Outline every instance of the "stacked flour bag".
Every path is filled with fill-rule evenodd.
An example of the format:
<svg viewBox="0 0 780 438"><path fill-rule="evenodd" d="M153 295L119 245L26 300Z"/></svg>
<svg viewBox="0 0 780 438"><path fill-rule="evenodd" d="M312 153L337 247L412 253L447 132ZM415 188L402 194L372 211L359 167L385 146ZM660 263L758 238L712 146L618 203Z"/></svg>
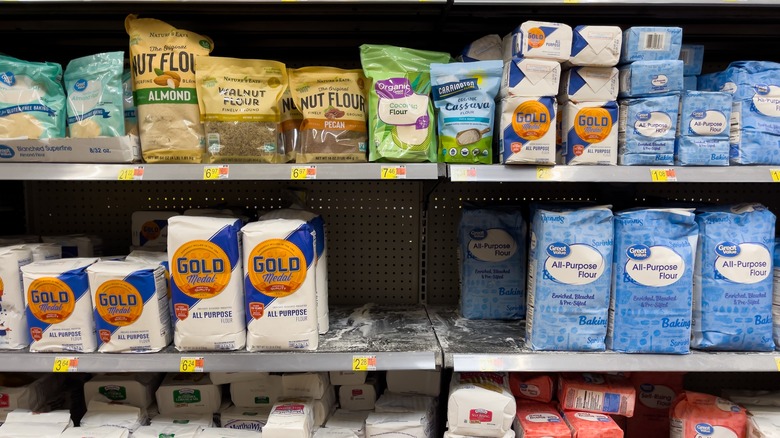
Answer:
<svg viewBox="0 0 780 438"><path fill-rule="evenodd" d="M757 203L697 209L696 220L699 226L699 236L694 279L692 348L708 350L755 351L773 351L775 347L773 336L773 256L775 237L775 215L762 205Z"/></svg>
<svg viewBox="0 0 780 438"><path fill-rule="evenodd" d="M88 406L92 400L117 402L125 405L132 406L148 411L155 401L155 391L159 386L163 376L158 373L102 373L95 375L85 383L83 389L85 402Z"/></svg>
<svg viewBox="0 0 780 438"><path fill-rule="evenodd" d="M97 344L91 297L86 269L99 260L92 258L70 258L66 259L37 262L22 266L26 310L30 336L32 340L30 347L30 352L60 352L64 351L91 352L96 350Z"/></svg>
<svg viewBox="0 0 780 438"><path fill-rule="evenodd" d="M605 349L611 283L612 279L613 215L608 205L579 208L542 205L532 206L533 215L530 236L527 301L526 345L533 350L600 351Z"/></svg>
<svg viewBox="0 0 780 438"><path fill-rule="evenodd" d="M556 163L556 146L557 102L555 97L558 93L561 75L561 62L569 60L572 43L572 29L566 24L532 21L526 21L503 38L503 77L499 92L499 138L498 147L501 164L532 164L552 165Z"/></svg>
<svg viewBox="0 0 780 438"><path fill-rule="evenodd" d="M690 352L694 260L697 246L698 229L692 209L673 208L665 209L648 209L638 208L617 212L614 219L615 235L613 253L613 288L611 298L606 342L608 349L628 353L657 353L686 354Z"/></svg>
<svg viewBox="0 0 780 438"><path fill-rule="evenodd" d="M626 436L638 436L659 437L668 435L670 426L670 409L674 400L683 390L684 373L666 372L632 372L629 378L636 392L636 401L634 415L626 420Z"/></svg>
<svg viewBox="0 0 780 438"><path fill-rule="evenodd" d="M105 398L94 398L87 404L87 411L80 421L80 426L93 428L102 427L114 427L124 429L131 433L135 431L148 421L146 410L133 405L125 404Z"/></svg>
<svg viewBox="0 0 780 438"><path fill-rule="evenodd" d="M698 78L702 71L704 55L704 45L688 44L682 44L679 59L683 61L683 71L684 75L683 80L683 91L696 91L698 88Z"/></svg>
<svg viewBox="0 0 780 438"><path fill-rule="evenodd" d="M682 41L682 29L677 27L632 27L624 31L620 71L620 93L619 152L618 163L622 165L671 165L674 161L674 148L680 99L680 93L683 89L683 61L679 60Z"/></svg>
<svg viewBox="0 0 780 438"><path fill-rule="evenodd" d="M727 400L712 395L688 391L684 391L675 400L671 409L671 418L670 437L679 438L703 436L746 438L747 418L745 409Z"/></svg>
<svg viewBox="0 0 780 438"><path fill-rule="evenodd" d="M205 428L197 434L196 438L260 438L262 433L251 430L244 430L225 428Z"/></svg>
<svg viewBox="0 0 780 438"><path fill-rule="evenodd" d="M494 60L503 60L503 45L502 38L496 34L488 34L466 45L460 54L455 58L460 62L472 62Z"/></svg>
<svg viewBox="0 0 780 438"><path fill-rule="evenodd" d="M63 387L64 380L55 374L4 373L0 377L0 423L5 422L7 415L14 410L23 409L40 412L47 410L51 404L57 403L64 392Z"/></svg>
<svg viewBox="0 0 780 438"><path fill-rule="evenodd" d="M218 413L222 405L223 396L221 385L214 384L210 379L208 374L200 373L171 373L166 375L164 379L155 392L155 397L160 416L173 418L172 423L182 423L175 419L183 415L187 416L191 415L204 416L210 425L212 415ZM163 419L153 418L151 423L168 424Z"/></svg>
<svg viewBox="0 0 780 438"><path fill-rule="evenodd" d="M373 373L361 372L329 372L330 380L338 396L338 404L341 409L347 411L370 411L374 410L377 398L380 394L379 381L378 376Z"/></svg>
<svg viewBox="0 0 780 438"><path fill-rule="evenodd" d="M624 432L616 422L614 418L633 417L636 399L636 393L630 382L624 377L616 375L591 373L560 373L558 383L558 400L564 419L571 429L572 437L583 438L623 438Z"/></svg>
<svg viewBox="0 0 780 438"><path fill-rule="evenodd" d="M773 286L773 304L772 308L773 324L773 337L776 347L780 347L780 239L776 239L773 252L773 277L774 281Z"/></svg>
<svg viewBox="0 0 780 438"><path fill-rule="evenodd" d="M278 402L273 406L269 414L267 422L262 431L262 436L266 438L310 438L314 431L314 414L311 399L303 397L298 399Z"/></svg>
<svg viewBox="0 0 780 438"><path fill-rule="evenodd" d="M561 155L562 159L561 164L580 165L580 164L617 165L618 134L618 109L617 100L619 88L619 75L616 66L619 60L622 42L622 30L617 26L577 26L574 31L574 38L570 59L563 65L568 68L563 73L558 96L559 107Z"/></svg>
<svg viewBox="0 0 780 438"><path fill-rule="evenodd" d="M170 270L172 302L174 315L174 344L179 351L216 350L237 350L246 346L246 327L242 281L242 262L239 238L240 220L232 218L187 216L175 216L168 219L168 253Z"/></svg>
<svg viewBox="0 0 780 438"><path fill-rule="evenodd" d="M513 426L514 432L518 437L532 437L571 438L570 430L556 406L552 404L555 394L555 383L552 375L535 373L509 373L509 386L512 393L516 398L517 408Z"/></svg>
<svg viewBox="0 0 780 438"><path fill-rule="evenodd" d="M270 219L248 224L241 229L243 248L244 270L244 287L246 298L247 350L252 351L289 350L316 350L318 346L318 332L316 271L317 255L315 237L316 231L308 222L298 219Z"/></svg>
<svg viewBox="0 0 780 438"><path fill-rule="evenodd" d="M226 428L247 430L260 431L266 423L271 409L283 396L282 375L265 373L211 373L210 377L213 384L225 384L229 385L230 396L233 406L220 412L221 425Z"/></svg>
<svg viewBox="0 0 780 438"><path fill-rule="evenodd" d="M5 422L0 427L0 437L5 438L59 438L66 429L74 427L70 416L70 412L66 410L59 410L43 413L22 409L18 409L7 414Z"/></svg>
<svg viewBox="0 0 780 438"><path fill-rule="evenodd" d="M434 438L437 422L436 410L438 406L434 397L424 395L402 394L395 393L388 390L380 396L376 402L374 411L369 413L365 420L365 437L377 438L387 436L398 436L420 438Z"/></svg>
<svg viewBox="0 0 780 438"><path fill-rule="evenodd" d="M468 206L463 206L459 228L460 287L461 285L460 308L463 317L469 319L522 319L525 315L525 293L526 271L525 259L526 225L519 210L511 207L480 208Z"/></svg>
<svg viewBox="0 0 780 438"><path fill-rule="evenodd" d="M738 61L730 64L725 71L699 76L698 89L704 91L723 91L731 94L733 99L731 119L730 142L730 161L731 165L780 164L780 63L757 61Z"/></svg>
<svg viewBox="0 0 780 438"><path fill-rule="evenodd" d="M723 397L740 406L744 407L747 411L747 438L775 438L780 437L780 392L767 390L723 390Z"/></svg>
<svg viewBox="0 0 780 438"><path fill-rule="evenodd" d="M687 91L682 91L675 147L675 165L694 166L700 165L713 166L729 166L729 142L732 101L731 95L725 92L705 91Z"/></svg>
<svg viewBox="0 0 780 438"><path fill-rule="evenodd" d="M509 388L509 378L507 373L475 373L455 372L452 377L447 408L447 427L449 436L496 437L501 438L507 436L511 432L517 409L516 401Z"/></svg>
<svg viewBox="0 0 780 438"><path fill-rule="evenodd" d="M43 236L41 238L43 243L59 245L61 248L61 258L75 258L79 257L84 258L103 256L103 240L99 236L83 234L69 234L71 235Z"/></svg>
<svg viewBox="0 0 780 438"><path fill-rule="evenodd" d="M334 386L331 384L328 372L320 372L316 373L286 373L282 375L282 396L278 402L293 401L300 399L306 400L311 406L313 418L313 427L317 428L322 426L332 412L336 405L336 394Z"/></svg>
<svg viewBox="0 0 780 438"><path fill-rule="evenodd" d="M26 348L30 343L30 336L27 323L27 317L25 309L25 296L21 268L33 262L32 251L21 245L0 247L0 350L16 350Z"/></svg>
<svg viewBox="0 0 780 438"><path fill-rule="evenodd" d="M173 211L134 211L131 216L131 241L134 248L140 248L151 251L165 251L167 248L168 224L167 220L171 217L178 215L180 213Z"/></svg>

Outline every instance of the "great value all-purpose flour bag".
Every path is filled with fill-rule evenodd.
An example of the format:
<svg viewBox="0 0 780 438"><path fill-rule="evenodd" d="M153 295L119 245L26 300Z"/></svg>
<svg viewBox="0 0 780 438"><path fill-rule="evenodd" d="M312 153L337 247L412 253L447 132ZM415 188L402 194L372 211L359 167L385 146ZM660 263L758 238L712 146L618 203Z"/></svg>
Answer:
<svg viewBox="0 0 780 438"><path fill-rule="evenodd" d="M15 350L25 348L29 345L30 341L24 297L25 296L22 278L21 267L32 263L33 259L32 252L22 246L0 247L0 350L11 349Z"/></svg>
<svg viewBox="0 0 780 438"><path fill-rule="evenodd" d="M589 207L578 209L541 206L535 210L530 235L527 301L526 345L535 350L561 350L568 351L603 350L606 333L610 293L613 238L613 214L608 206Z"/></svg>
<svg viewBox="0 0 780 438"><path fill-rule="evenodd" d="M65 138L66 97L61 82L63 73L61 65L47 62L43 63L28 62L0 54L0 110L0 138L28 138L32 139L45 138Z"/></svg>
<svg viewBox="0 0 780 438"><path fill-rule="evenodd" d="M624 432L610 416L602 414L586 412L565 411L563 416L571 430L571 438L623 438Z"/></svg>
<svg viewBox="0 0 780 438"><path fill-rule="evenodd" d="M678 396L673 405L671 415L670 438L695 438L702 437L725 438L746 438L747 415L745 409L726 400L715 396L689 391L685 391Z"/></svg>
<svg viewBox="0 0 780 438"><path fill-rule="evenodd" d="M697 246L698 228L692 211L688 209L631 209L614 214L615 242L613 256L613 285L610 303L610 316L607 335L607 349L631 353L664 353L687 354L690 346L694 254Z"/></svg>
<svg viewBox="0 0 780 438"><path fill-rule="evenodd" d="M669 413L673 402L683 388L684 373L664 372L632 372L629 378L636 390L637 398L634 415L627 420L626 429L628 436L641 436L658 437L668 435L670 424Z"/></svg>
<svg viewBox="0 0 780 438"><path fill-rule="evenodd" d="M198 350L239 350L246 345L246 323L244 317L244 295L242 287L242 265L240 240L238 234L242 222L232 218L217 218L186 216L178 216L168 219L168 251L170 269L172 301L175 318L174 325L174 344L179 351Z"/></svg>
<svg viewBox="0 0 780 438"><path fill-rule="evenodd" d="M170 343L172 337L168 304L168 290L164 267L158 264L148 264L120 261L100 261L87 269L93 301L99 346L98 352L154 352L162 350Z"/></svg>
<svg viewBox="0 0 780 438"><path fill-rule="evenodd" d="M699 238L694 279L693 320L693 335L691 346L695 348L715 350L774 351L772 323L773 275L772 266L775 235L775 215L759 203L699 209L695 218L699 226Z"/></svg>
<svg viewBox="0 0 780 438"><path fill-rule="evenodd" d="M634 412L636 393L630 382L625 377L607 374L587 373L560 373L558 384L558 398L561 408L568 411L581 411L611 415L617 415L632 417Z"/></svg>
<svg viewBox="0 0 780 438"><path fill-rule="evenodd" d="M552 377L547 374L513 372L509 374L509 386L513 395L519 399L525 399L544 403L548 403L552 400L554 393L554 382Z"/></svg>
<svg viewBox="0 0 780 438"><path fill-rule="evenodd" d="M571 433L569 428L558 411L549 404L530 401L524 401L518 400L516 415L514 422L514 428L516 433L522 438L571 438Z"/></svg>
<svg viewBox="0 0 780 438"><path fill-rule="evenodd" d="M623 31L623 43L621 53L620 64L638 61L661 60L678 60L682 44L683 33L683 29L678 27L648 27L634 26Z"/></svg>
<svg viewBox="0 0 780 438"><path fill-rule="evenodd" d="M98 261L94 258L73 258L32 263L22 267L25 292L25 301L29 331L32 340L30 352L58 352L62 351L93 352L97 346L92 311L92 304L86 268Z"/></svg>
<svg viewBox="0 0 780 438"><path fill-rule="evenodd" d="M317 297L315 272L316 250L313 228L305 221L292 219L272 219L248 224L242 230L244 253L244 285L246 296L247 350L252 351L281 350L317 350L318 344Z"/></svg>
<svg viewBox="0 0 780 438"><path fill-rule="evenodd" d="M452 376L447 411L448 428L451 433L462 435L471 435L483 437L503 437L511 427L516 414L516 403L508 387L508 377L506 373L456 373Z"/></svg>
<svg viewBox="0 0 780 438"><path fill-rule="evenodd" d="M459 228L459 241L461 297L460 302L461 314L468 319L522 319L525 314L525 243L526 227L519 210L508 208L481 209L465 207L462 212Z"/></svg>

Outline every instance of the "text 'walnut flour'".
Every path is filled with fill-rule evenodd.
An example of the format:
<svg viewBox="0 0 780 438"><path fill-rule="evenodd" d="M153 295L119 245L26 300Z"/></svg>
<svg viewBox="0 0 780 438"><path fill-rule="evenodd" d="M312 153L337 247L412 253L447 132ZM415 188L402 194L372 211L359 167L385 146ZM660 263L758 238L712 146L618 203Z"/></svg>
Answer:
<svg viewBox="0 0 780 438"><path fill-rule="evenodd" d="M130 58L134 87L134 97L137 108L139 128L144 160L149 162L201 163L205 142L204 131L201 124L197 98L194 65L196 56L207 56L213 48L213 42L207 37L185 30L178 29L164 22L154 19L140 19L130 14L125 21L125 27L130 39Z"/></svg>

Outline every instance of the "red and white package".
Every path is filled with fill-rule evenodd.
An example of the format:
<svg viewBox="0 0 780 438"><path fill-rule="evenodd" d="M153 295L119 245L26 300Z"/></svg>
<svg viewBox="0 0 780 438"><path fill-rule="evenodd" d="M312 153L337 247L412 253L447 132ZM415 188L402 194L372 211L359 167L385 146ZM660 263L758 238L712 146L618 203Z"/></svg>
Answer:
<svg viewBox="0 0 780 438"><path fill-rule="evenodd" d="M670 438L696 438L704 436L716 438L745 438L747 431L747 415L745 409L727 400L711 395L688 391L683 391L675 400L671 409L671 415Z"/></svg>
<svg viewBox="0 0 780 438"><path fill-rule="evenodd" d="M514 372L509 374L509 384L511 392L515 397L525 399L532 400L544 403L550 403L554 394L554 382L551 376L547 374L527 373L518 373Z"/></svg>
<svg viewBox="0 0 780 438"><path fill-rule="evenodd" d="M624 432L609 415L595 413L575 411L563 411L564 418L570 429L572 438L624 438Z"/></svg>
<svg viewBox="0 0 780 438"><path fill-rule="evenodd" d="M525 438L571 438L571 433L569 428L556 408L548 404L525 400L517 400L517 413L514 424L514 428L518 436Z"/></svg>
<svg viewBox="0 0 780 438"><path fill-rule="evenodd" d="M630 380L633 384L637 394L637 402L635 406L634 416L627 420L627 436L668 436L670 426L669 413L671 406L678 394L682 392L683 388L684 373L664 372L638 372L631 375Z"/></svg>
<svg viewBox="0 0 780 438"><path fill-rule="evenodd" d="M593 373L561 373L559 377L558 390L558 398L562 409L624 416L629 417L633 416L636 396L636 392L630 382L625 378L618 376Z"/></svg>

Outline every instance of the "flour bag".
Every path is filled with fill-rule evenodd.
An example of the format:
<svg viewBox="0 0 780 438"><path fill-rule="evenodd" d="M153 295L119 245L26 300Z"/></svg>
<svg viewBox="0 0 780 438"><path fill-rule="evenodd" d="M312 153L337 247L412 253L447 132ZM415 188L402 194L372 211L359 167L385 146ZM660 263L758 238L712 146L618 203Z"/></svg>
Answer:
<svg viewBox="0 0 780 438"><path fill-rule="evenodd" d="M23 138L36 139L65 137L66 97L61 83L63 71L60 64L46 62L40 63L24 61L0 54L0 115L0 139Z"/></svg>
<svg viewBox="0 0 780 438"><path fill-rule="evenodd" d="M10 349L14 350L26 348L30 344L30 339L27 324L27 317L25 309L24 295L21 267L32 263L33 257L31 250L20 246L0 247L0 350Z"/></svg>
<svg viewBox="0 0 780 438"><path fill-rule="evenodd" d="M67 109L68 117L69 136L73 138L116 137L125 135L125 126L122 78L125 52L119 51L92 55L71 60L65 69L64 78L68 103Z"/></svg>

